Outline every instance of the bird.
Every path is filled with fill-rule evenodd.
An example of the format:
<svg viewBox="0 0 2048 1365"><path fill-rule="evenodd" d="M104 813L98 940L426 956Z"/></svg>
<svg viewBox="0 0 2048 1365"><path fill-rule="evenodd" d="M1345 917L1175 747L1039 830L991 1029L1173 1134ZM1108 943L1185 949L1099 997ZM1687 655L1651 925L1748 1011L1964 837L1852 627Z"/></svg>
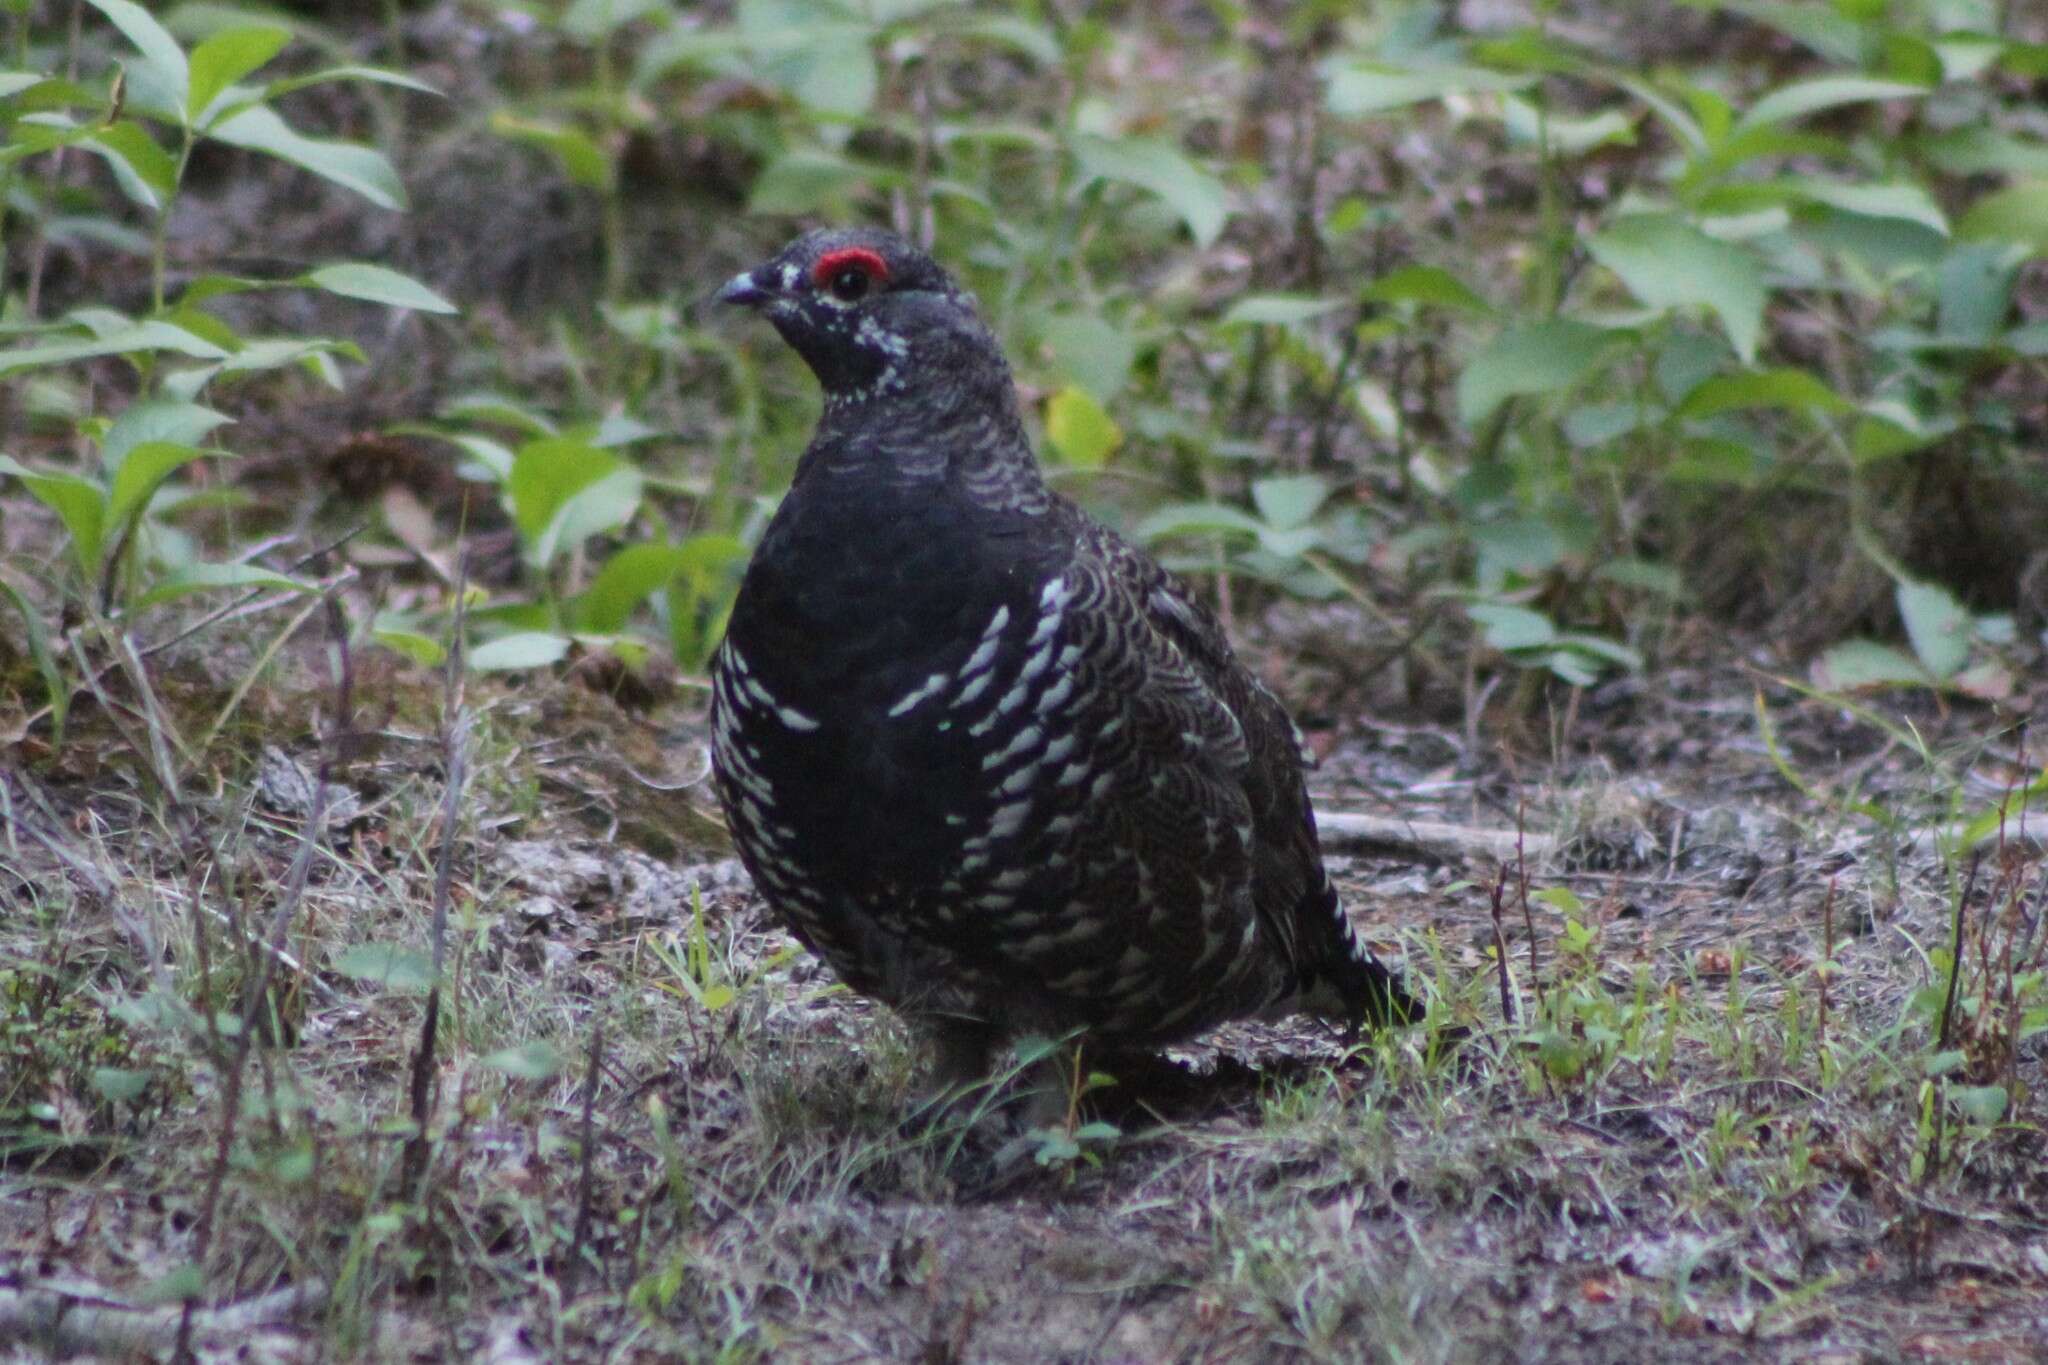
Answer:
<svg viewBox="0 0 2048 1365"><path fill-rule="evenodd" d="M737 852L774 916L854 991L888 1005L932 1038L942 1084L963 1087L987 1076L996 1051L1026 1037L1082 1037L1111 1052L1155 1050L1231 1020L1307 1013L1357 1029L1413 1023L1420 1011L1402 980L1359 940L1326 871L1305 783L1302 739L1282 704L1236 657L1216 616L1151 556L1048 487L1032 451L1011 370L975 299L928 253L886 229L813 230L717 290L716 300L759 313L808 366L823 390L823 411L790 485L753 549L710 669L713 780Z"/></svg>

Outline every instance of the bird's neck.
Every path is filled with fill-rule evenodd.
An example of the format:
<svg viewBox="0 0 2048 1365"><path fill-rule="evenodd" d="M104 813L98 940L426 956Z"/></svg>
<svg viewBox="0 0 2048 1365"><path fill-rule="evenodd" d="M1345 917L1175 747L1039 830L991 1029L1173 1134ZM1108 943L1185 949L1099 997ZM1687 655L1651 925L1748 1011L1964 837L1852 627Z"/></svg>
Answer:
<svg viewBox="0 0 2048 1365"><path fill-rule="evenodd" d="M856 390L827 391L824 415L797 474L800 483L812 477L876 480L913 491L952 482L975 501L1026 511L1042 510L1051 501L1025 431L1010 370L999 355L985 354L963 358L935 357L932 363L904 364L881 382Z"/></svg>

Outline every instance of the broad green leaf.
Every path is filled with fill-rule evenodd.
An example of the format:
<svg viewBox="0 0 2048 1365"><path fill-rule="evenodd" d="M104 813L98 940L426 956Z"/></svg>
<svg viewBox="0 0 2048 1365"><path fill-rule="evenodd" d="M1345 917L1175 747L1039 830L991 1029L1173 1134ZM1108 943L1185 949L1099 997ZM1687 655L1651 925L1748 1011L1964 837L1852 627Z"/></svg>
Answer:
<svg viewBox="0 0 2048 1365"><path fill-rule="evenodd" d="M1999 1123L2006 1114L2009 1098L2007 1087L2000 1085L1952 1086L1949 1090L1949 1097L1963 1115L1977 1124L1988 1125Z"/></svg>
<svg viewBox="0 0 2048 1365"><path fill-rule="evenodd" d="M1568 390L1594 372L1626 335L1572 319L1558 318L1510 327L1469 362L1460 377L1457 389L1460 416L1469 424L1479 422L1503 402L1515 396L1551 394Z"/></svg>
<svg viewBox="0 0 2048 1365"><path fill-rule="evenodd" d="M1315 474L1264 478L1254 481L1251 488L1253 502L1267 525L1277 530L1287 530L1306 525L1328 499L1331 491L1328 482Z"/></svg>
<svg viewBox="0 0 2048 1365"><path fill-rule="evenodd" d="M1037 320L1034 330L1040 344L1050 351L1054 366L1065 379L1086 389L1098 402L1107 403L1125 386L1137 353L1137 344L1128 333L1094 313L1067 312L1047 314Z"/></svg>
<svg viewBox="0 0 2048 1365"><path fill-rule="evenodd" d="M812 213L835 205L858 188L879 179L874 170L829 153L797 149L771 160L756 178L749 195L748 211L757 214L799 215Z"/></svg>
<svg viewBox="0 0 2048 1365"><path fill-rule="evenodd" d="M612 160L598 143L580 130L567 124L547 123L521 117L505 111L497 111L490 118L490 129L500 136L542 149L554 157L573 183L602 192L610 189L614 174Z"/></svg>
<svg viewBox="0 0 2048 1365"><path fill-rule="evenodd" d="M203 592L230 589L260 588L309 594L317 591L312 584L253 564L200 562L187 565L172 575L154 584L136 600L135 610L139 611L178 598Z"/></svg>
<svg viewBox="0 0 2048 1365"><path fill-rule="evenodd" d="M506 484L529 564L537 568L548 566L561 549L626 523L638 510L642 489L640 475L616 456L575 437L547 437L528 442L519 450Z"/></svg>
<svg viewBox="0 0 2048 1365"><path fill-rule="evenodd" d="M344 65L308 74L280 79L266 84L263 89L262 99L267 102L280 95L319 84L345 80L392 86L438 97L444 94L438 87L405 73L367 65Z"/></svg>
<svg viewBox="0 0 2048 1365"><path fill-rule="evenodd" d="M1814 684L1823 691L1845 691L1892 685L1929 685L1934 681L1919 663L1896 648L1868 640L1852 640L1831 647L1816 660L1812 670Z"/></svg>
<svg viewBox="0 0 2048 1365"><path fill-rule="evenodd" d="M154 210L159 208L176 190L177 168L175 160L163 150L137 121L125 119L96 129L87 138L87 149L101 153L115 169L124 191L132 199Z"/></svg>
<svg viewBox="0 0 2048 1365"><path fill-rule="evenodd" d="M1848 104L1883 100L1925 97L1930 91L1926 85L1861 76L1837 75L1796 81L1760 97L1737 121L1737 130L1799 118L1811 113Z"/></svg>
<svg viewBox="0 0 2048 1365"><path fill-rule="evenodd" d="M564 636L538 631L511 634L473 647L467 652L466 661L469 668L478 671L498 671L529 670L551 666L567 655L571 641Z"/></svg>
<svg viewBox="0 0 2048 1365"><path fill-rule="evenodd" d="M52 80L52 77L45 73L21 71L0 71L0 99L8 99Z"/></svg>
<svg viewBox="0 0 2048 1365"><path fill-rule="evenodd" d="M622 26L651 14L663 13L666 9L665 0L572 0L557 22L563 32L586 44L605 38Z"/></svg>
<svg viewBox="0 0 2048 1365"><path fill-rule="evenodd" d="M965 17L953 30L964 37L976 38L1006 46L1031 58L1042 66L1050 67L1058 64L1061 54L1058 40L1050 27L1017 15L998 15Z"/></svg>
<svg viewBox="0 0 2048 1365"><path fill-rule="evenodd" d="M1604 145L1633 146L1636 140L1634 119L1620 109L1610 109L1587 117L1565 117L1553 111L1548 114L1536 105L1509 94L1502 99L1503 122L1512 140L1524 144L1546 145L1554 155L1575 156Z"/></svg>
<svg viewBox="0 0 2048 1365"><path fill-rule="evenodd" d="M487 1054L481 1060L485 1066L518 1080L546 1081L566 1069L567 1062L553 1045L544 1041L536 1040Z"/></svg>
<svg viewBox="0 0 2048 1365"><path fill-rule="evenodd" d="M549 436L557 433L557 426L544 415L515 397L487 391L479 391L461 395L443 404L438 415L449 420L475 421L506 427L531 436Z"/></svg>
<svg viewBox="0 0 2048 1365"><path fill-rule="evenodd" d="M615 634L623 630L637 605L666 586L688 558L683 547L645 543L626 547L613 556L577 600L575 613L578 630L596 634Z"/></svg>
<svg viewBox="0 0 2048 1365"><path fill-rule="evenodd" d="M1989 193L1975 200L1964 213L1957 226L1957 235L1970 240L1992 239L2022 243L2037 254L2048 253L2048 178L2015 185Z"/></svg>
<svg viewBox="0 0 2048 1365"><path fill-rule="evenodd" d="M1279 294L1256 294L1242 297L1230 307L1221 320L1224 325L1243 324L1292 326L1324 315L1341 306L1337 300L1301 295Z"/></svg>
<svg viewBox="0 0 2048 1365"><path fill-rule="evenodd" d="M314 270L301 277L298 282L339 295L414 310L450 314L460 311L455 306L430 289L398 271L367 263L339 263Z"/></svg>
<svg viewBox="0 0 2048 1365"><path fill-rule="evenodd" d="M1476 67L1458 66L1418 67L1335 61L1325 65L1327 84L1325 103L1331 113L1347 117L1372 115L1455 94L1489 91L1514 91L1528 88L1541 78L1534 74L1509 74Z"/></svg>
<svg viewBox="0 0 2048 1365"><path fill-rule="evenodd" d="M97 1067L91 1072L91 1083L94 1090L105 1099L119 1103L138 1099L147 1089L155 1073L149 1070Z"/></svg>
<svg viewBox="0 0 2048 1365"><path fill-rule="evenodd" d="M1593 570L1594 578L1654 593L1673 601L1684 601L1689 597L1679 570L1670 566L1636 558L1624 558L1604 562Z"/></svg>
<svg viewBox="0 0 2048 1365"><path fill-rule="evenodd" d="M1917 658L1936 679L1947 680L1967 663L1973 631L1971 614L1949 593L1937 584L1902 579L1895 587L1896 602Z"/></svg>
<svg viewBox="0 0 2048 1365"><path fill-rule="evenodd" d="M145 9L131 0L87 0L97 9L133 44L153 69L166 94L180 110L185 104L190 83L188 63L185 54L171 34Z"/></svg>
<svg viewBox="0 0 2048 1365"><path fill-rule="evenodd" d="M1397 269L1376 280L1364 289L1362 298L1387 303L1410 303L1475 313L1491 313L1492 305L1449 271L1436 267L1416 265Z"/></svg>
<svg viewBox="0 0 2048 1365"><path fill-rule="evenodd" d="M168 400L144 400L129 405L113 422L100 442L102 464L109 470L117 469L130 451L142 442L163 441L189 446L196 445L218 427L233 421L224 414L202 405Z"/></svg>
<svg viewBox="0 0 2048 1365"><path fill-rule="evenodd" d="M431 956L422 951L388 943L365 943L350 946L334 960L334 969L345 976L404 994L424 993L436 983Z"/></svg>
<svg viewBox="0 0 2048 1365"><path fill-rule="evenodd" d="M1621 218L1587 244L1594 258L1616 274L1639 301L1653 308L1704 306L1716 313L1738 357L1746 364L1753 360L1761 333L1766 294L1761 267L1754 256L1740 247L1718 240L1671 216L1645 214Z"/></svg>
<svg viewBox="0 0 2048 1365"><path fill-rule="evenodd" d="M1190 535L1238 534L1257 539L1266 531L1265 523L1238 508L1218 503L1168 505L1157 510L1138 523L1135 534L1139 540L1150 543L1171 537Z"/></svg>
<svg viewBox="0 0 2048 1365"><path fill-rule="evenodd" d="M74 555L88 580L97 576L107 524L105 494L97 484L74 475L36 472L5 456L0 456L0 474L10 474L21 480L33 496L57 513L72 538Z"/></svg>
<svg viewBox="0 0 2048 1365"><path fill-rule="evenodd" d="M1151 139L1133 138L1111 139L1081 133L1074 138L1073 150L1085 180L1103 179L1136 186L1159 196L1187 225L1198 246L1207 247L1217 238L1229 213L1224 183L1168 143Z"/></svg>
<svg viewBox="0 0 2048 1365"><path fill-rule="evenodd" d="M1912 183L1852 184L1801 178L1791 183L1801 197L1808 201L1861 217L1898 220L1919 225L1943 236L1949 235L1950 229L1946 216L1925 188Z"/></svg>
<svg viewBox="0 0 2048 1365"><path fill-rule="evenodd" d="M1480 629L1488 645L1503 653L1551 645L1557 638L1556 628L1549 618L1542 613L1509 604L1480 602L1467 604L1467 614Z"/></svg>
<svg viewBox="0 0 2048 1365"><path fill-rule="evenodd" d="M445 661L447 651L440 642L417 631L394 626L372 625L371 636L374 641L425 667L437 667Z"/></svg>
<svg viewBox="0 0 2048 1365"><path fill-rule="evenodd" d="M209 136L229 144L274 156L355 192L383 209L402 210L408 206L404 188L391 164L379 151L352 143L309 138L297 132L269 107L258 105L247 108L211 127Z"/></svg>
<svg viewBox="0 0 2048 1365"><path fill-rule="evenodd" d="M1719 375L1707 379L1686 395L1676 411L1680 417L1703 418L1730 411L1758 409L1785 409L1833 414L1849 411L1850 404L1812 374L1789 366L1758 371Z"/></svg>
<svg viewBox="0 0 2048 1365"><path fill-rule="evenodd" d="M219 30L198 44L190 54L190 87L185 98L186 123L192 124L225 89L272 60L291 38L288 30L279 27L252 24Z"/></svg>
<svg viewBox="0 0 2048 1365"><path fill-rule="evenodd" d="M1047 440L1062 462L1075 468L1094 469L1102 467L1109 454L1121 444L1123 435L1119 427L1087 391L1077 386L1067 386L1048 399L1045 418Z"/></svg>
<svg viewBox="0 0 2048 1365"><path fill-rule="evenodd" d="M119 530L133 517L140 514L163 481L180 467L213 452L178 443L165 441L143 441L131 448L113 474L107 498L106 524L109 530Z"/></svg>

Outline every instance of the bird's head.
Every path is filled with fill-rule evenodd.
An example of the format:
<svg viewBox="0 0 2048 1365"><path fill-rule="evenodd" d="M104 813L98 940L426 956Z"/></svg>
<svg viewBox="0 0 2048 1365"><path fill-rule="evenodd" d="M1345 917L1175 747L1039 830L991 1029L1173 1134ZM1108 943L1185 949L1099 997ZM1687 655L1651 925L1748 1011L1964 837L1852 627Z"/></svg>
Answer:
<svg viewBox="0 0 2048 1365"><path fill-rule="evenodd" d="M991 371L1007 385L1007 369L972 300L932 258L895 234L878 228L823 229L802 235L764 263L734 277L717 294L718 301L748 307L762 313L814 371L830 402L848 405L899 391L967 379L973 371Z"/></svg>

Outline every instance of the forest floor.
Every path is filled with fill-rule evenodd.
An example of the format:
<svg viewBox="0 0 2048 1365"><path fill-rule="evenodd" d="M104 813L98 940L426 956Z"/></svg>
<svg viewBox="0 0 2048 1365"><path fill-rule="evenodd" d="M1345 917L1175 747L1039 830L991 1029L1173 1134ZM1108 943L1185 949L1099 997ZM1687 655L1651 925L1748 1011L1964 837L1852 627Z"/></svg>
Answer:
<svg viewBox="0 0 2048 1365"><path fill-rule="evenodd" d="M167 801L90 706L50 762L0 775L12 1086L39 1085L46 1122L14 1140L0 1182L0 1332L68 1303L69 1349L115 1360L164 1342L186 1289L225 1316L194 1318L199 1358L894 1360L2037 1359L2048 1334L2048 1187L2040 1121L2043 921L2048 860L2017 826L1968 855L1953 834L2041 764L1967 710L1844 709L1735 661L1607 684L1518 750L1476 745L1461 728L1357 722L1314 733L1320 809L1454 827L1463 837L1334 839L1332 857L1360 926L1430 993L1425 1025L1355 1046L1315 1028L1230 1028L1091 1093L1068 1126L995 1163L983 1126L926 1108L916 1042L893 1018L844 992L772 925L719 838L703 768L701 690L631 709L575 678L475 689L451 874L448 961L424 1167L404 1169L423 991L449 767L439 680L358 655L347 739L319 652L287 653L213 777ZM246 1064L168 1001L231 1000L280 907L289 921L259 1042ZM212 710L244 651L215 639L168 650L158 669L165 734ZM1243 632L1269 676L1344 628L1341 614L1282 609ZM1952 1002L1943 966L1959 934L1964 967ZM328 819L308 841L324 754ZM229 1161L220 1161L225 1111L240 1111Z"/></svg>

